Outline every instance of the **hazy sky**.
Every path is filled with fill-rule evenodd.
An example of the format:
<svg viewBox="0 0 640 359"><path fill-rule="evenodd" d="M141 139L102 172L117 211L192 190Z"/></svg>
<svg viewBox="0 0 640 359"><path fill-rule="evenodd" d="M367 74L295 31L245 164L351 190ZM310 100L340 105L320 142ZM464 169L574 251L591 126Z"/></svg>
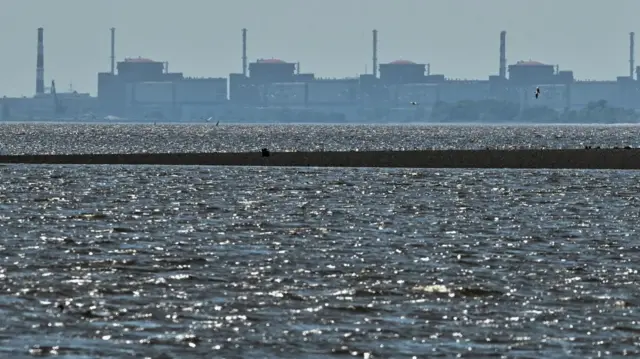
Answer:
<svg viewBox="0 0 640 359"><path fill-rule="evenodd" d="M507 30L507 63L531 59L559 65L561 69L572 69L578 79L611 79L628 74L628 33L636 30L640 36L640 0L251 0L1 0L0 13L0 94L11 96L24 95L31 96L35 92L36 29L43 26L45 41L45 80L48 85L54 78L60 91L66 90L71 82L78 92L97 93L97 72L109 70L110 42L109 27L116 27L116 59L141 56L169 62L169 70L200 77L225 77L232 72L241 72L241 28L248 28L248 56L250 61L260 58L276 58L301 63L302 72L312 72L321 77L345 77L371 71L371 29L379 29L379 63L402 59L431 64L432 73L443 74L448 77L485 79L498 71L499 31Z"/></svg>

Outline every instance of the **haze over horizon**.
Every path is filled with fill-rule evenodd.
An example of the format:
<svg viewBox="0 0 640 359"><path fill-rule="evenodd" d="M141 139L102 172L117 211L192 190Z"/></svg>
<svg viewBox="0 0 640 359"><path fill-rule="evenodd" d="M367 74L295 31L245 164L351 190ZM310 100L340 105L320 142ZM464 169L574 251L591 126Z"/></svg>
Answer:
<svg viewBox="0 0 640 359"><path fill-rule="evenodd" d="M573 0L545 0L529 1L491 0L480 1L462 0L433 1L423 0L402 0L395 2L380 0L319 1L283 0L187 0L181 3L139 0L84 1L80 0L38 1L4 0L0 17L0 45L3 50L0 60L0 96L32 96L35 91L36 45L36 28L44 27L45 81L47 85L55 78L59 92L67 91L70 83L76 91L97 94L97 73L110 71L110 27L116 27L116 60L138 56L169 62L169 71L196 77L227 77L229 73L241 73L241 28L248 28L248 55L250 63L259 58L278 58L292 62L300 62L302 72L313 72L319 77L346 77L371 72L372 52L371 30L379 30L378 63L402 59L431 64L432 73L452 78L485 79L498 72L499 31L507 30L507 63L512 64L519 60L535 60L560 66L561 70L573 70L577 79L611 80L628 75L629 31L640 32L640 23L635 19L640 11L640 0L619 0L610 3Z"/></svg>

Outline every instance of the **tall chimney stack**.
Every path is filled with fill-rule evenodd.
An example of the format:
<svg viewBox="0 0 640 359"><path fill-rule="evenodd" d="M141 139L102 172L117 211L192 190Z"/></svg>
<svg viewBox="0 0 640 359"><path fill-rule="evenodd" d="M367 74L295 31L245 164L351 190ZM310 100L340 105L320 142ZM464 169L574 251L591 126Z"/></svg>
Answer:
<svg viewBox="0 0 640 359"><path fill-rule="evenodd" d="M110 61L111 71L111 75L115 75L115 28L112 27L110 30L111 30L111 52Z"/></svg>
<svg viewBox="0 0 640 359"><path fill-rule="evenodd" d="M374 77L377 77L378 70L378 66L377 61L378 63L377 54L377 48L378 38L377 40L378 31L374 29L373 32L373 69L372 73Z"/></svg>
<svg viewBox="0 0 640 359"><path fill-rule="evenodd" d="M504 79L506 79L506 67L507 69L506 60L506 31L501 31L500 36L500 51L499 76Z"/></svg>
<svg viewBox="0 0 640 359"><path fill-rule="evenodd" d="M629 52L630 50L629 57L629 66L630 75L631 79L634 79L634 44L634 38L635 34L634 32L630 32L629 36L631 37L629 39L630 43L630 47Z"/></svg>
<svg viewBox="0 0 640 359"><path fill-rule="evenodd" d="M44 60L43 37L43 28L37 28L37 58L36 81L36 94L44 94Z"/></svg>
<svg viewBox="0 0 640 359"><path fill-rule="evenodd" d="M242 68L243 72L242 72L245 77L247 76L247 29L243 27L242 32Z"/></svg>

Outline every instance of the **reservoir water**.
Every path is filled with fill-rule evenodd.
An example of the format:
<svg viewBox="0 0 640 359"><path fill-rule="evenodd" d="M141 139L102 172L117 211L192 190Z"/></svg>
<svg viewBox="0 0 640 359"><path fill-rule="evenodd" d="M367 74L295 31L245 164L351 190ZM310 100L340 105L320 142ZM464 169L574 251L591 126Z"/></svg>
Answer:
<svg viewBox="0 0 640 359"><path fill-rule="evenodd" d="M0 357L15 358L56 355L66 358L334 358L345 357L374 358L574 358L638 356L640 243L637 227L640 173L634 171L369 169L148 166L45 166L7 165L0 168ZM89 152L242 150L264 147L290 149L322 145L329 149L518 146L575 147L585 143L608 146L634 145L639 130L628 125L607 128L566 126L514 128L457 126L427 127L166 126L10 125L0 135L6 153L70 153Z"/></svg>

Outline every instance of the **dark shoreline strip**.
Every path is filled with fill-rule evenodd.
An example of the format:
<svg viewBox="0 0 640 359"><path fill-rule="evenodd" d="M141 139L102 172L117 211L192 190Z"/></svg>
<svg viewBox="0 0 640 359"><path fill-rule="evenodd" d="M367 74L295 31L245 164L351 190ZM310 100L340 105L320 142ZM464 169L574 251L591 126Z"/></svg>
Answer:
<svg viewBox="0 0 640 359"><path fill-rule="evenodd" d="M261 152L249 153L170 153L49 155L0 155L0 163L27 164L81 164L154 165L204 165L233 166L350 167L448 168L502 168L597 169L640 169L640 149L592 149L540 150L527 149L523 150L450 150L331 152L272 152L270 157L262 157Z"/></svg>

